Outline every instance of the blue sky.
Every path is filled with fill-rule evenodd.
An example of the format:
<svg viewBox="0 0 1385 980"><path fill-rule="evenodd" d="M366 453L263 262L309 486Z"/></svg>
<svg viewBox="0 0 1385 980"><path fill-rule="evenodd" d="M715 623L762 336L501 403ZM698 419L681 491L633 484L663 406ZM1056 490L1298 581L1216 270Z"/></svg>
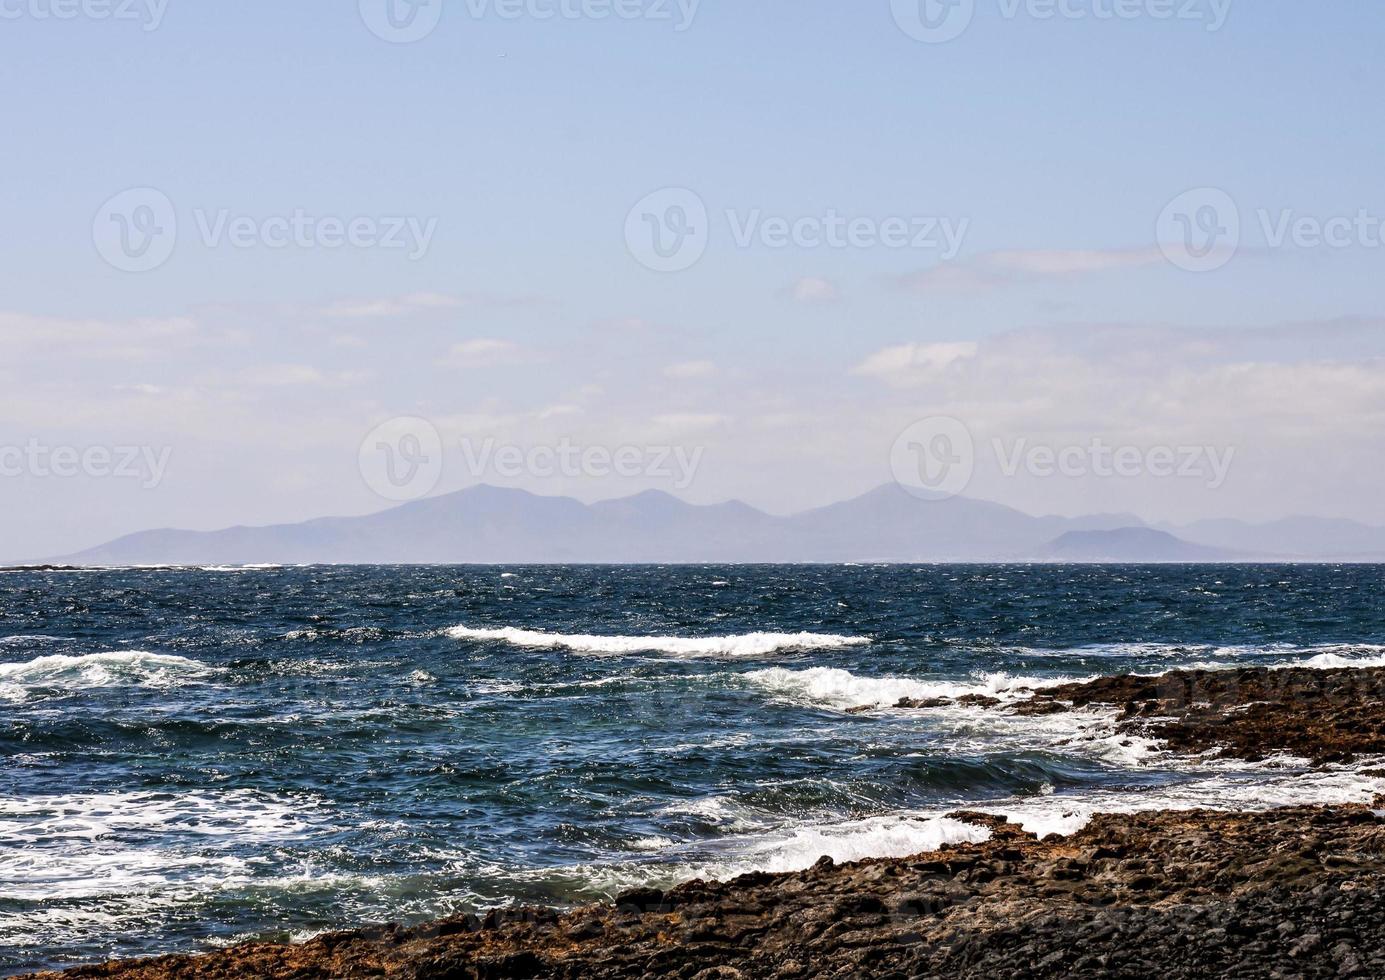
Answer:
<svg viewBox="0 0 1385 980"><path fill-rule="evenodd" d="M1381 247L1354 230L1347 246L1267 244L1265 220L1385 216L1381 177L1384 11L1376 4L1232 1L1216 31L1213 0L1171 5L1189 16L1158 19L1160 2L1075 1L1048 19L1042 1L978 0L968 28L948 43L917 42L897 25L890 1L699 3L685 31L664 19L535 18L554 4L533 0L513 18L491 3L446 0L438 27L416 43L390 44L369 31L355 0L167 4L156 24L141 0L119 18L53 17L53 0L6 0L0 9L0 76L6 84L0 317L4 413L0 445L170 447L161 484L25 473L0 479L5 556L54 553L148 525L216 526L382 507L357 470L357 447L374 424L401 415L430 419L451 449L464 436L529 446L569 438L603 446L695 441L706 460L687 497L704 502L735 496L779 512L826 502L889 480L890 443L912 417L963 417L982 445L1000 439L1235 444L1241 466L1218 491L1157 481L987 479L984 464L973 492L1032 510L1132 509L1153 520L1314 512L1385 522L1379 494ZM737 247L727 217L943 219L966 232L944 273L938 248ZM197 225L220 212L262 224L276 216L407 218L436 228L421 257L400 249L209 245ZM622 229L637 200L669 186L693 191L708 208L710 239L701 261L678 273L652 272L633 257ZM1157 253L1160 211L1189 188L1220 188L1237 205L1243 226L1239 250L1214 272L1188 273ZM128 188L157 188L177 213L177 246L152 272L114 269L92 242L102 204ZM659 485L659 481L529 478L497 481L592 499ZM1283 396L1324 382L1333 390L1300 396L1303 416L1285 417ZM1091 372L1130 402L1108 409L1103 384L1070 385ZM487 477L450 473L439 490ZM1176 355L1194 337L1215 352ZM1129 346L1093 341L1127 331Z"/></svg>

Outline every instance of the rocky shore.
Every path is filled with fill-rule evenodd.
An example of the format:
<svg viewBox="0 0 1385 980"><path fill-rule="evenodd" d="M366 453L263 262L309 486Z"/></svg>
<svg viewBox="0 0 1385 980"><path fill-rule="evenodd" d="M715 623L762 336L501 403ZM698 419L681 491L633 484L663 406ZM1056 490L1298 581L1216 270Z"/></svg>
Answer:
<svg viewBox="0 0 1385 980"><path fill-rule="evenodd" d="M83 967L64 975L129 980L367 977L420 978L685 978L691 980L1041 976L1288 977L1385 976L1385 823L1369 805L1286 808L1266 813L1172 812L1099 816L1073 836L1040 840L998 817L964 812L952 816L991 828L990 840L904 858L835 865L827 858L802 873L750 875L725 883L692 882L669 891L637 890L608 903L567 911L524 909L447 920L412 929L390 927L329 934L300 945L246 945L213 953ZM1094 705L1117 706L1124 730L1162 739L1176 752L1217 752L1254 760L1281 751L1329 762L1385 751L1385 669L1251 671L1179 671L1156 678L1118 677L1048 689L1009 710L1040 713Z"/></svg>
<svg viewBox="0 0 1385 980"><path fill-rule="evenodd" d="M1320 763L1348 761L1360 755L1385 754L1385 667L1324 669L1302 668L1174 671L1155 677L1120 675L1042 690L1018 711L1044 712L1096 705L1121 705L1120 725L1123 730L1159 739L1174 751L1195 753L1210 752L1256 762L1277 752L1306 757Z"/></svg>

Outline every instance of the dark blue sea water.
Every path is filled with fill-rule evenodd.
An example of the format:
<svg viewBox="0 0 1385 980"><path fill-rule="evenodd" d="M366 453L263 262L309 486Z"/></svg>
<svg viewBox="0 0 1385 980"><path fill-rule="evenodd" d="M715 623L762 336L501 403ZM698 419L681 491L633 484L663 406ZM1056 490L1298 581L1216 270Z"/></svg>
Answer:
<svg viewBox="0 0 1385 980"><path fill-rule="evenodd" d="M1385 570L1380 567L1184 566L1174 567L883 567L511 568L298 568L0 573L0 973L102 958L201 948L246 937L297 936L361 921L408 921L511 902L572 903L649 882L807 866L824 852L840 858L909 853L978 832L941 816L959 804L1010 813L1040 831L1077 827L1092 810L1191 805L1261 806L1301 799L1369 799L1382 781L1350 770L1305 775L1294 759L1249 766L1167 759L1142 742L1117 736L1099 711L1023 719L981 706L894 710L898 698L983 693L1009 699L1024 685L1123 671L1156 672L1185 664L1385 663Z"/></svg>

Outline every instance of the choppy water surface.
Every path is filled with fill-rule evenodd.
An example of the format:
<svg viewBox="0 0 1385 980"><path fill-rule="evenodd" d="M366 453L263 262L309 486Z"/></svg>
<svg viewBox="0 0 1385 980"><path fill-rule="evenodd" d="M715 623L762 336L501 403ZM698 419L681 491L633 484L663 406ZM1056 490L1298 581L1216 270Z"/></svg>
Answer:
<svg viewBox="0 0 1385 980"><path fill-rule="evenodd" d="M1385 783L1349 769L1309 774L1287 758L1253 766L1166 759L1143 743L1113 735L1109 715L1091 711L1021 719L976 706L897 711L897 700L980 692L1007 699L1026 686L1121 671L1156 672L1187 664L1385 664L1385 570L1378 566L1029 567L1025 566L784 568L287 568L0 573L0 972L176 950L259 936L298 936L358 921L408 921L511 902L572 903L645 883L805 867L818 858L904 854L982 833L941 817L959 804L1008 812L1040 832L1074 829L1094 810L1370 799Z"/></svg>

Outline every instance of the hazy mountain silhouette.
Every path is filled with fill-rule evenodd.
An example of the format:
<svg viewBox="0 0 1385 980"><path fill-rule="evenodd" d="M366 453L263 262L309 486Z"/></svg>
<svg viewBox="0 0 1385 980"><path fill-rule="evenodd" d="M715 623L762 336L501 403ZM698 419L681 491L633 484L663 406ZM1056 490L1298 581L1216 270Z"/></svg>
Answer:
<svg viewBox="0 0 1385 980"><path fill-rule="evenodd" d="M1184 538L1213 546L1237 550L1251 550L1287 559L1296 557L1315 560L1332 559L1347 561L1381 559L1385 554L1385 528L1367 525L1351 520L1293 516L1267 523L1253 524L1231 519L1206 520L1180 527L1165 525L1158 526Z"/></svg>
<svg viewBox="0 0 1385 980"><path fill-rule="evenodd" d="M1068 531L1041 550L1040 557L1057 562L1214 562L1244 560L1253 556L1224 549L1191 543L1166 532L1144 527L1127 527L1112 530L1096 531Z"/></svg>
<svg viewBox="0 0 1385 980"><path fill-rule="evenodd" d="M1326 551L1299 550L1312 542L1311 527L1303 518L1263 530L1233 521L1205 522L1175 534L1172 529L1152 529L1131 514L1038 518L997 503L965 498L923 499L891 484L850 500L786 517L770 515L738 501L700 507L658 491L587 505L571 498L539 496L522 490L482 486L406 504L368 516L328 518L268 527L236 527L210 532L160 530L137 533L56 561L93 565L184 565L392 563L411 564L814 562L873 561L1184 561L1266 557L1337 556L1340 543L1382 541L1377 554L1385 554L1385 529L1324 521Z"/></svg>

